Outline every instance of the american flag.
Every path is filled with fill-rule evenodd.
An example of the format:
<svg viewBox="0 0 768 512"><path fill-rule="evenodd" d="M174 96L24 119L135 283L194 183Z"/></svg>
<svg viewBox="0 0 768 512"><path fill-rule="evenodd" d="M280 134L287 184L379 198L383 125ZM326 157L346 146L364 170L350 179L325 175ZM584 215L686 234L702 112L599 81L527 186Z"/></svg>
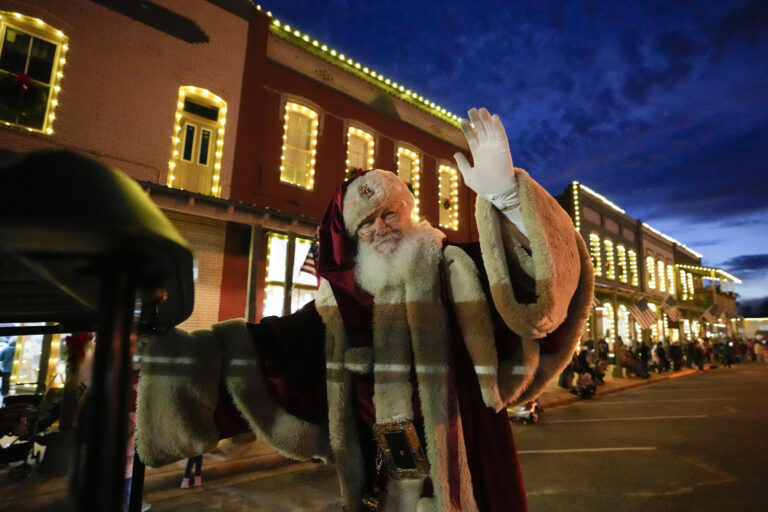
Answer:
<svg viewBox="0 0 768 512"><path fill-rule="evenodd" d="M318 246L318 238L317 233L313 239L309 249L306 257L300 269L300 272L305 272L310 274L316 277L319 285L320 278L317 274Z"/></svg>
<svg viewBox="0 0 768 512"><path fill-rule="evenodd" d="M661 304L662 310L666 313L670 320L677 322L682 321L682 316L677 306L677 301L669 294Z"/></svg>
<svg viewBox="0 0 768 512"><path fill-rule="evenodd" d="M628 308L630 313L641 326L644 330L653 327L656 323L656 315L648 306L646 299L641 299Z"/></svg>

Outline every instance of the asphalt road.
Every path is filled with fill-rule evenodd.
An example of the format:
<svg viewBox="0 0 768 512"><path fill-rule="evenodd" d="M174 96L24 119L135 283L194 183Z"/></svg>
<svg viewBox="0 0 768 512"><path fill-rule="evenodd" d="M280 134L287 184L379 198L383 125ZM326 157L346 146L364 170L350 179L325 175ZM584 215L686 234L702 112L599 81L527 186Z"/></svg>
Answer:
<svg viewBox="0 0 768 512"><path fill-rule="evenodd" d="M766 511L768 503L768 365L752 364L732 369L719 369L629 390L544 411L540 424L514 426L531 512L558 511L698 511ZM147 496L153 511L225 510L231 512L337 511L341 509L336 478L332 469L307 463L287 466L273 472L243 474L216 481L205 482L202 488L168 490Z"/></svg>
<svg viewBox="0 0 768 512"><path fill-rule="evenodd" d="M731 369L719 369L612 394L544 412L540 424L514 427L531 511L645 511L768 511L768 365L751 364Z"/></svg>

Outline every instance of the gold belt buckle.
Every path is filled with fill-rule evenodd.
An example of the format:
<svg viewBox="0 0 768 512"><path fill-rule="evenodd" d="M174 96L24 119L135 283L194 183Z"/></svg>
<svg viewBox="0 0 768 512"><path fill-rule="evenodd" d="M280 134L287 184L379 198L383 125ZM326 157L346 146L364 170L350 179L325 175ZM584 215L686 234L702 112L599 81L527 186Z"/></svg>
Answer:
<svg viewBox="0 0 768 512"><path fill-rule="evenodd" d="M429 464L423 450L415 427L411 420L402 420L396 422L378 423L373 426L374 437L384 464L391 475L396 479L421 478L429 476Z"/></svg>

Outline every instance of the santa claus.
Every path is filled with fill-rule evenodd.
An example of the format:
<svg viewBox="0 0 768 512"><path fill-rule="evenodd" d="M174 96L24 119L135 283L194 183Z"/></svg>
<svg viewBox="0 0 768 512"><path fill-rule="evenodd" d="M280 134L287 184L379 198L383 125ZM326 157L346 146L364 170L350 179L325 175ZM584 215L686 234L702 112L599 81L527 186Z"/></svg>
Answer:
<svg viewBox="0 0 768 512"><path fill-rule="evenodd" d="M506 407L531 400L570 360L590 309L594 275L585 245L565 212L525 171L513 167L506 135L498 116L472 109L461 125L473 157L473 167L461 153L454 156L467 185L477 192L478 243L452 244L426 221L413 219L414 196L394 173L374 169L356 175L338 187L320 225L319 275L323 278L315 300L291 316L264 318L258 325L235 319L215 325L208 331L169 330L149 340L143 354L139 386L137 445L140 456L148 465L160 465L210 450L220 438L248 429L286 456L298 459L319 459L336 466L344 510L431 511L526 511L526 499Z"/></svg>

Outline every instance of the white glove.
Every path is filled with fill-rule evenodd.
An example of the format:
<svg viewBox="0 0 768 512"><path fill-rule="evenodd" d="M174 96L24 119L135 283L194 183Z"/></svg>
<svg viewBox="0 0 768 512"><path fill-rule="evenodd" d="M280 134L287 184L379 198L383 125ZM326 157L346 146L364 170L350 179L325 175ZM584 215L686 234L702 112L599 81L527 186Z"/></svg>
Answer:
<svg viewBox="0 0 768 512"><path fill-rule="evenodd" d="M454 157L466 184L480 196L489 201L499 210L527 237L527 232L521 215L516 177L506 134L498 115L492 115L484 108L478 110L474 108L468 111L469 121L462 119L460 125L468 143L475 164L472 168L463 153L456 153Z"/></svg>

